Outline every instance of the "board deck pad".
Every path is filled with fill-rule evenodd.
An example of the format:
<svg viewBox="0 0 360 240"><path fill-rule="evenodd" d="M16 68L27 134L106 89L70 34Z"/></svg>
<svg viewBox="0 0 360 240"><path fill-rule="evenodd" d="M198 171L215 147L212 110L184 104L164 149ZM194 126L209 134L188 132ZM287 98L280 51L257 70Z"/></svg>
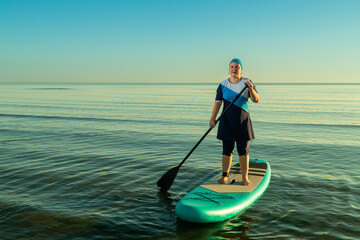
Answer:
<svg viewBox="0 0 360 240"><path fill-rule="evenodd" d="M229 174L228 184L221 184L217 182L222 176L222 174L217 175L211 179L200 186L200 187L219 193L250 193L257 187L264 177L267 170L267 165L264 163L250 162L249 166L249 170L248 177L252 185L246 186L243 184L242 177L239 164L236 164L231 167Z"/></svg>

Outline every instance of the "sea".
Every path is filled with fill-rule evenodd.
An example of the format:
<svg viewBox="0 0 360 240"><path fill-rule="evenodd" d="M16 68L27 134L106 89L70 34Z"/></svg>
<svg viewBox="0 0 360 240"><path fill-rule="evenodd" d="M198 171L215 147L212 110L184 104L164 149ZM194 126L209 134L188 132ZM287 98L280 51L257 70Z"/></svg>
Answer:
<svg viewBox="0 0 360 240"><path fill-rule="evenodd" d="M192 239L360 239L360 84L280 84L260 83L256 85L260 98L260 103L248 103L256 138L250 144L250 158L268 160L272 169L272 177L267 191L252 207L230 219L213 224L196 224L183 221L176 217L175 208L178 201L194 188L215 175L221 173L221 161L222 143L216 138L217 126L213 129L182 166L170 190L165 193L158 190L156 182L168 170L178 165L207 130L218 83L119 83L115 84L89 83L0 83L0 240L23 239L39 240L152 239L163 240Z"/></svg>

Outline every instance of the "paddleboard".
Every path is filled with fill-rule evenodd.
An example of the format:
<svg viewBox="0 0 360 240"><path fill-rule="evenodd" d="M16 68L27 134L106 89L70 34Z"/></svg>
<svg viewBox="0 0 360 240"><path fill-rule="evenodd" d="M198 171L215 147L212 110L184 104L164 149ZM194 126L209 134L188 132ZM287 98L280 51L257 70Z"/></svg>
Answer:
<svg viewBox="0 0 360 240"><path fill-rule="evenodd" d="M232 217L246 210L261 197L269 186L271 175L271 169L269 163L264 160L251 159L249 163L249 170L248 177L252 184L248 186L243 185L239 164L233 165L230 170L228 184L219 184L218 179L222 178L222 173L215 176L199 186L184 196L177 204L175 208L176 215L181 219L189 222L204 223L218 222Z"/></svg>

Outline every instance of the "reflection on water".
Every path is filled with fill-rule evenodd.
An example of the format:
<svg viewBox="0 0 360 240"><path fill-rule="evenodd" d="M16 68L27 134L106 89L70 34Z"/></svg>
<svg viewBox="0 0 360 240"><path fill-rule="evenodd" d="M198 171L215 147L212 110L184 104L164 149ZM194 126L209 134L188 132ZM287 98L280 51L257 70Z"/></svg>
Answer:
<svg viewBox="0 0 360 240"><path fill-rule="evenodd" d="M217 223L210 223L202 224L196 223L196 224L184 221L180 219L177 220L177 230L178 236L183 237L186 239L185 236L191 239L249 239L253 239L246 233L254 226L250 223L254 221L254 219L247 215L240 214L225 221Z"/></svg>
<svg viewBox="0 0 360 240"><path fill-rule="evenodd" d="M212 236L216 236L224 238L235 239L252 239L252 238L248 236L247 231L251 229L254 225L249 224L255 220L250 217L251 216L245 215L241 215L232 219L228 220L228 222L222 226L222 230L218 230L212 234L214 235Z"/></svg>

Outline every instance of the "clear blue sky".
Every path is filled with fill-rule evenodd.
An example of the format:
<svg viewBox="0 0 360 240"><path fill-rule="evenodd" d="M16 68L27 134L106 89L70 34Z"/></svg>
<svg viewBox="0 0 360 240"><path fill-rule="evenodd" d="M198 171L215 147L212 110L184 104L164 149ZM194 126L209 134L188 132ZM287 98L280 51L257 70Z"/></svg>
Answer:
<svg viewBox="0 0 360 240"><path fill-rule="evenodd" d="M0 0L0 82L219 82L228 76L228 63L234 56L243 59L244 75L256 82L360 82L360 1L356 0L227 0L209 1L185 0L181 1L109 0L100 1L86 0Z"/></svg>

